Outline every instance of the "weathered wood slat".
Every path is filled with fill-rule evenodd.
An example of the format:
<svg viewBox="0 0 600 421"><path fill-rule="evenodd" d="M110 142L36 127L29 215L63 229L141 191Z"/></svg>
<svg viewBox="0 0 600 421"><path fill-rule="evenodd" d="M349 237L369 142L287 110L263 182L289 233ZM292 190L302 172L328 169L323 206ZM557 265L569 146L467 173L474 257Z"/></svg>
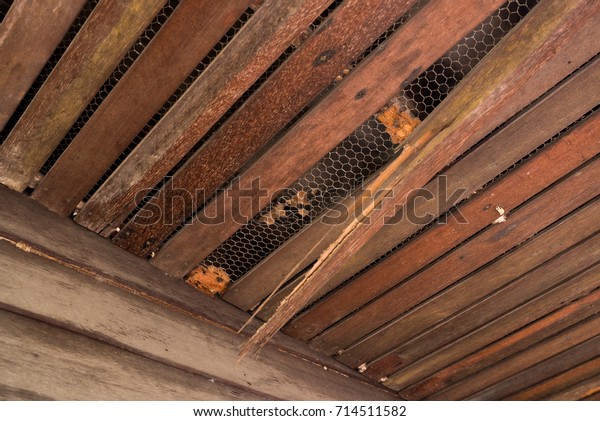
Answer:
<svg viewBox="0 0 600 421"><path fill-rule="evenodd" d="M597 375L565 390L549 397L548 400L566 401L567 400L582 400L588 397L594 396L600 392L600 376Z"/></svg>
<svg viewBox="0 0 600 421"><path fill-rule="evenodd" d="M102 0L96 7L17 123L0 149L0 182L15 190L23 191L63 137L131 46L164 4L166 0L122 0L114 1Z"/></svg>
<svg viewBox="0 0 600 421"><path fill-rule="evenodd" d="M161 192L143 208L141 216L153 211L160 213L161 217L158 224L144 224L145 217L134 218L113 240L116 244L138 255L148 255L157 249L174 229L188 218L205 197L209 197L241 168L244 163L277 133L355 59L376 40L378 36L406 12L416 0L350 0L341 4L323 26L305 41L297 52L285 62L271 78L207 142L174 176ZM191 200L174 200L182 191L204 193Z"/></svg>
<svg viewBox="0 0 600 421"><path fill-rule="evenodd" d="M578 366L570 369L558 375L537 384L503 399L508 400L542 400L561 392L566 388L577 387L578 383L586 380L590 377L600 373L600 356L597 357Z"/></svg>
<svg viewBox="0 0 600 421"><path fill-rule="evenodd" d="M499 216L495 206L501 206L508 214L516 207L575 169L600 152L600 142L597 138L597 134L600 130L600 114L596 113L582 124L564 136L557 142L541 151L528 161L493 184L458 209L463 218L451 218L446 224L434 226L336 292L296 318L285 328L285 332L300 339L307 340L342 318L371 301L392 287L398 284L496 220Z"/></svg>
<svg viewBox="0 0 600 421"><path fill-rule="evenodd" d="M596 58L591 62L554 88L474 151L442 173L446 178L448 192L461 188L468 190L455 201L466 198L476 192L487 182L592 108L597 104L600 91L600 59ZM334 219L340 210L336 206L284 244L233 285L224 295L224 299L242 309L249 310L267 296L296 265L301 269L315 261L329 243L333 242L344 226L332 230L330 225L322 222L323 218ZM316 299L346 280L416 231L420 227L405 219L384 226L378 234L351 257L324 285ZM430 214L435 217L453 205L452 201L445 201L438 196L439 188L438 180L434 179L423 188L433 194L433 200L416 202L414 213L418 215ZM270 307L275 307L295 287L294 282L271 299ZM321 239L322 243L311 252L307 252ZM344 206L349 208L353 200L347 200ZM579 95L584 91L589 91L591 95ZM485 161L490 165L478 165ZM517 135L520 142L513 141Z"/></svg>
<svg viewBox="0 0 600 421"><path fill-rule="evenodd" d="M428 4L387 40L384 47L374 52L363 62L325 98L301 119L266 153L241 175L239 185L220 195L205 208L205 215L224 215L224 224L205 224L201 214L193 224L186 226L161 249L153 260L154 264L168 272L178 276L185 274L241 226L239 218L235 218L229 210L234 209L246 217L251 217L270 202L270 196L277 190L288 186L305 172L361 123L378 110L405 84L409 82L431 64L472 28L502 3L494 0L477 3L477 8L470 1L458 3L447 0L443 0L432 4ZM251 191L253 183L258 177L262 190L269 193L238 204L236 198L241 190Z"/></svg>
<svg viewBox="0 0 600 421"><path fill-rule="evenodd" d="M431 352L427 355L421 355L418 364L411 364L388 377L384 384L396 390L404 389L431 375L471 353L489 345L495 341L520 329L539 318L545 317L564 304L585 296L598 287L598 275L600 266L596 265L577 276L568 280L564 283L492 321L472 331L465 336ZM556 332L557 321L552 316L529 335L524 336L514 335L522 341L530 344L535 343L544 338L551 332ZM483 365L490 364L496 361L494 352L489 352ZM597 303L593 302L585 311L591 311L593 315L598 311ZM572 320L561 320L572 325ZM511 351L500 348L501 353Z"/></svg>
<svg viewBox="0 0 600 421"><path fill-rule="evenodd" d="M453 348L456 352L447 362L440 362L438 369L434 369L431 375L400 392L401 397L413 400L425 398L497 362L539 342L578 322L598 313L600 309L600 291L595 291L589 295L579 299L517 331L500 338L489 337L491 344L479 343L465 349ZM474 352L466 357L459 357L463 351ZM462 358L457 361L451 362L457 358Z"/></svg>
<svg viewBox="0 0 600 421"><path fill-rule="evenodd" d="M245 388L237 388L166 365L76 333L0 309L0 350L0 368L2 375L0 382L0 397L4 395L3 390L20 391L7 398L21 397L28 400L35 396L39 399L75 400L264 400L267 396L255 393Z"/></svg>
<svg viewBox="0 0 600 421"><path fill-rule="evenodd" d="M76 222L99 233L109 226L118 227L127 215L143 197L140 193L154 187L267 69L333 0L296 0L283 2L276 0L267 0L257 11L222 52L216 57L209 67L187 90L169 112L153 129L87 203L77 216Z"/></svg>
<svg viewBox="0 0 600 421"><path fill-rule="evenodd" d="M378 379L398 370L409 362L405 355L423 354L425 349L435 349L468 332L526 301L546 289L600 260L600 251L589 247L600 247L599 234L564 252L565 249L582 240L600 227L600 218L596 222L595 227L588 227L582 217L586 214L579 214L574 218L570 218L535 237L506 256L474 274L393 322L392 326L382 336L396 334L393 340L399 347L368 364L365 375ZM358 359L368 361L378 354L365 351L365 346L370 342L368 339L359 343L350 350ZM540 266L535 265L550 257L554 257ZM591 255L586 254L590 250L595 250ZM401 331L399 327L404 327L407 331Z"/></svg>
<svg viewBox="0 0 600 421"><path fill-rule="evenodd" d="M102 103L34 191L32 197L54 212L63 215L70 214L111 164L181 84L194 68L229 29L248 6L249 0L237 0L221 3L208 0L184 0L177 7L167 21Z"/></svg>
<svg viewBox="0 0 600 421"><path fill-rule="evenodd" d="M199 319L190 312L181 312L132 293L95 279L56 262L36 254L26 247L22 250L3 240L0 244L0 259L3 269L0 287L0 307L25 314L129 350L157 361L239 387L251 387L255 392L281 399L376 399L393 399L394 395L368 383L347 376L306 359L302 359L276 347L265 349L261 356L236 363L238 350L245 337Z"/></svg>
<svg viewBox="0 0 600 421"><path fill-rule="evenodd" d="M486 229L428 267L321 334L310 342L315 348L331 355L419 304L515 246L531 237L546 227L595 197L598 193L596 181L600 173L600 160L596 159L583 168L524 205L508 216L507 222L490 226Z"/></svg>
<svg viewBox="0 0 600 421"><path fill-rule="evenodd" d="M434 400L455 400L467 398L473 400L496 400L543 380L561 371L572 367L596 356L600 347L600 318L594 317L542 343L524 351L496 365L474 375L430 398Z"/></svg>
<svg viewBox="0 0 600 421"><path fill-rule="evenodd" d="M27 0L17 2L11 6L0 27L0 95L2 99L0 103L0 131L3 129L27 91L36 78L56 47L62 39L84 4L86 0L63 0L51 2L38 2L34 0Z"/></svg>

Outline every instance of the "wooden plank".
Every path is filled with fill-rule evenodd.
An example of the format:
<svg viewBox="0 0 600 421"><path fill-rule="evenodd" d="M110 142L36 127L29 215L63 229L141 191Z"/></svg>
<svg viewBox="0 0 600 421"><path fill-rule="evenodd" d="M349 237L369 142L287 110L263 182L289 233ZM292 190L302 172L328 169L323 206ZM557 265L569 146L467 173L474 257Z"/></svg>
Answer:
<svg viewBox="0 0 600 421"><path fill-rule="evenodd" d="M469 2L463 2L459 5L449 0L443 0L435 4L428 4L414 16L386 41L385 46L372 54L366 59L326 97L292 127L276 144L241 175L238 185L220 195L206 207L203 215L199 215L192 224L181 230L160 250L152 261L155 265L176 276L184 275L242 225L239 217L235 217L230 210L235 209L239 215L249 218L270 203L270 196L277 190L288 186L310 168L326 153L346 137L361 123L378 110L403 86L429 66L473 27L491 13L502 2L494 0L479 1L476 8ZM251 200L237 202L238 192L243 191L252 191L254 181L258 179L265 194ZM205 215L223 216L223 224L205 224ZM431 32L432 27L439 29Z"/></svg>
<svg viewBox="0 0 600 421"><path fill-rule="evenodd" d="M0 27L0 94L2 98L0 105L0 131L3 129L25 94L68 30L84 4L86 0L63 0L39 3L33 0L26 0L18 2L11 6Z"/></svg>
<svg viewBox="0 0 600 421"><path fill-rule="evenodd" d="M62 215L70 214L103 174L192 71L236 21L248 6L250 0L233 0L222 4L207 0L185 0L180 3L160 30L112 90L31 195L46 207Z"/></svg>
<svg viewBox="0 0 600 421"><path fill-rule="evenodd" d="M395 390L402 390L431 375L473 352L492 344L489 348L484 351L486 357L477 362L485 367L497 361L501 357L494 353L499 350L502 356L510 355L522 349L523 344L529 344L536 343L550 334L556 333L557 327L574 324L574 320L568 319L557 321L555 313L546 317L562 305L578 299L587 294L598 287L598 276L599 266L597 265L577 276L568 280L564 283L492 321L472 331L465 336L431 352L427 355L422 355L417 364L410 365L398 371L389 377L384 383ZM582 310L594 314L598 312L598 305L597 301L591 301L590 307ZM516 331L544 316L543 323L534 322L534 329L524 329L525 333ZM502 342L502 346L496 347L491 343L511 334L510 340ZM474 370L474 367L469 367L465 370ZM517 343L516 349L510 347Z"/></svg>
<svg viewBox="0 0 600 421"><path fill-rule="evenodd" d="M600 356L593 359L568 370L562 373L503 399L508 400L540 400L545 399L562 391L566 388L574 386L590 377L600 373Z"/></svg>
<svg viewBox="0 0 600 421"><path fill-rule="evenodd" d="M414 4L416 0L349 0L339 6L319 30L315 31L302 45L254 95L205 144L173 177L160 193L141 210L139 216L128 223L115 237L114 242L135 254L146 256L157 250L170 233L188 218L202 202L204 197L209 197L241 168L243 164L261 148L322 91L338 75ZM156 211L161 217L157 224L144 223L149 212ZM182 191L197 192L193 200L174 200Z"/></svg>
<svg viewBox="0 0 600 421"><path fill-rule="evenodd" d="M0 149L0 182L15 190L23 191L37 172L128 50L164 4L166 0L124 0L114 1L102 0L95 8L25 112L17 123Z"/></svg>
<svg viewBox="0 0 600 421"><path fill-rule="evenodd" d="M548 400L567 401L582 400L588 397L594 396L600 392L600 376L597 375L563 391L552 396L548 398Z"/></svg>
<svg viewBox="0 0 600 421"><path fill-rule="evenodd" d="M105 239L65 218L59 217L36 202L0 185L0 239L27 247L39 254L69 267L100 282L104 282L184 314L192 314L198 319L231 332L237 332L247 320L247 314L217 299L211 299L184 283L163 273L151 264L115 246ZM272 344L290 354L314 363L324 365L347 376L358 378L355 371L311 349L305 344L292 339L285 335L277 335ZM256 330L261 323L252 323L249 331Z"/></svg>
<svg viewBox="0 0 600 421"><path fill-rule="evenodd" d="M221 382L244 388L249 387L257 393L280 399L335 400L358 399L395 399L395 395L364 381L346 376L335 370L309 360L300 358L278 347L265 348L262 354L255 358L237 362L238 349L244 340L244 336L202 320L190 312L183 312L103 282L33 252L24 245L22 249L3 241L0 245L0 259L3 269L0 286L0 308L18 312L103 341L180 369L214 378Z"/></svg>
<svg viewBox="0 0 600 421"><path fill-rule="evenodd" d="M117 228L144 195L138 194L146 188L153 188L219 119L289 46L308 25L330 4L332 0L294 0L283 2L276 0L267 0L256 12L220 54L214 59L209 67L186 91L177 102L112 175L77 215L76 222L99 233L109 227Z"/></svg>
<svg viewBox="0 0 600 421"><path fill-rule="evenodd" d="M596 98L600 96L600 59L596 58L561 83L521 113L512 121L492 136L482 145L441 174L446 177L447 192L452 192L464 187L467 191L453 201L440 198L439 193L440 189L439 180L434 179L423 188L433 194L432 200L416 202L414 213L418 215L430 214L434 217L447 210L455 203L479 191L484 184L574 121L597 104ZM316 260L328 244L335 240L345 225L334 229L322 220L334 220L342 208L351 208L353 197L342 205L334 207L289 240L234 284L224 295L224 299L242 309L249 310L263 299L298 265L300 270ZM344 263L340 269L324 285L317 298L350 278L373 261L414 233L421 226L404 219L384 226L378 234ZM271 299L274 308L294 288L295 282ZM593 92L590 96L579 95L583 90ZM514 142L515 135L519 137L519 142ZM490 165L478 165L485 161ZM321 245L314 246L322 239Z"/></svg>
<svg viewBox="0 0 600 421"><path fill-rule="evenodd" d="M600 129L600 113L595 115L550 146L541 151L531 159L490 186L458 209L462 218L451 218L446 224L434 226L337 291L294 319L285 329L286 333L303 340L307 340L414 274L427 265L495 221L499 217L495 206L501 206L507 213L575 169L600 152L600 143L596 135Z"/></svg>
<svg viewBox="0 0 600 421"><path fill-rule="evenodd" d="M595 197L598 193L596 181L600 173L600 160L596 159L583 168L519 208L513 213L509 215L506 223L492 225L414 276L397 286L313 339L311 343L315 348L331 355L351 344L429 298L515 246L531 237L546 227Z"/></svg>
<svg viewBox="0 0 600 421"><path fill-rule="evenodd" d="M600 247L600 235L596 235L553 258L547 263L531 269L531 263L537 260L536 254L546 254L545 247L552 248L561 247L552 245L551 241L571 243L583 233L561 235L567 230L584 231L584 226L574 226L572 219L567 221L537 236L530 242L516 249L513 253L478 272L408 313L395 320L390 328L382 333L383 340L396 332L395 338L386 341L398 344L396 349L369 363L365 375L378 379L396 371L411 361L406 356L422 355L427 352L422 349L433 349L444 345L517 306L523 303L568 277L572 276L600 259L600 251L587 255L591 247ZM370 338L360 342L348 351L359 361L372 361L374 357L381 355L381 351L370 352L364 348L371 342ZM401 331L401 327L405 327L407 331Z"/></svg>
<svg viewBox="0 0 600 421"><path fill-rule="evenodd" d="M600 304L600 291L595 291L589 295L579 299L515 332L509 334L494 342L494 338L489 338L492 343L480 349L476 349L477 345L471 349L473 353L448 365L448 362L433 371L432 375L400 392L401 397L413 400L425 398L499 361L529 347L567 327L598 313ZM460 354L454 354L455 357Z"/></svg>
<svg viewBox="0 0 600 421"><path fill-rule="evenodd" d="M0 350L0 367L2 374L0 389L18 391L23 398L35 397L61 400L266 400L267 396L255 393L246 388L238 388L169 366L76 333L0 309Z"/></svg>
<svg viewBox="0 0 600 421"><path fill-rule="evenodd" d="M497 400L563 371L592 358L597 355L600 347L600 318L595 317L566 331L561 332L543 343L539 344L470 377L429 398L433 400L456 400L460 399L481 400Z"/></svg>

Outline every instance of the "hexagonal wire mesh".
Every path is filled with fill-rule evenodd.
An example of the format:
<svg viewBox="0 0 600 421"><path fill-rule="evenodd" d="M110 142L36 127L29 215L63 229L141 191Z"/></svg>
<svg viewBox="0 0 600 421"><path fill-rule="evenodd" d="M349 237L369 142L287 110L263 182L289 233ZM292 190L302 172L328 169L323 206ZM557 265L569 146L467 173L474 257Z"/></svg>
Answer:
<svg viewBox="0 0 600 421"><path fill-rule="evenodd" d="M223 268L233 281L237 280L291 237L331 206L352 192L368 177L392 159L396 152L385 126L372 116L328 154L324 158L262 212L223 243L201 263ZM533 0L510 0L475 29L439 60L414 80L399 96L402 103L422 121L444 99L451 90L498 42L508 31L518 23L537 2ZM363 56L372 51L408 19L410 15L402 18L380 38Z"/></svg>

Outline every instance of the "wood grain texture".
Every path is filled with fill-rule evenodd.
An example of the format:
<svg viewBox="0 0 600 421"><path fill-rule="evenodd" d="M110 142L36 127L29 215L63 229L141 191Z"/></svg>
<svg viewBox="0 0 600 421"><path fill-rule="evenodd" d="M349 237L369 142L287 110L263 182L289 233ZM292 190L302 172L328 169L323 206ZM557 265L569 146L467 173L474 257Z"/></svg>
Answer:
<svg viewBox="0 0 600 421"><path fill-rule="evenodd" d="M366 59L324 99L294 125L276 144L241 175L239 185L219 196L205 208L204 215L223 215L225 223L206 225L201 216L180 231L157 253L152 263L177 277L186 273L240 227L239 218L234 219L229 210L239 210L240 215L251 217L270 202L270 196L277 190L288 186L305 172L361 123L378 110L401 88L429 66L465 34L494 10L501 2L493 0L478 2L476 8L469 2L459 3L444 0L426 6L413 17L385 42L385 47L374 52ZM254 200L237 203L236 198L240 190L250 190L255 179L260 179L261 187L267 194ZM286 158L282 167L282 155ZM432 27L439 29L431 32Z"/></svg>
<svg viewBox="0 0 600 421"><path fill-rule="evenodd" d="M247 314L220 300L207 297L183 282L165 274L149 263L115 246L105 239L65 218L60 217L43 207L38 203L0 185L0 237L6 241L22 245L52 260L58 261L78 272L95 279L99 282L104 282L175 311L185 314L192 314L197 319L230 332L237 332L247 319ZM283 335L278 335L273 342L276 347L290 354L317 364L325 365L344 375L356 378L362 377L353 370L311 349L305 344ZM261 323L250 324L250 332L256 330Z"/></svg>
<svg viewBox="0 0 600 421"><path fill-rule="evenodd" d="M445 224L435 225L364 273L290 322L284 331L290 335L307 341L326 328L369 302L415 273L493 222L499 217L495 206L501 206L507 213L575 169L600 152L600 142L596 135L600 130L600 113L595 115L523 164L478 194L470 201L457 208L462 218L450 218Z"/></svg>
<svg viewBox="0 0 600 421"><path fill-rule="evenodd" d="M306 106L389 27L406 12L416 0L350 0L341 4L333 13L272 76L205 144L173 177L160 193L141 210L141 216L153 211L161 215L159 222L154 224L144 224L145 216L131 220L115 237L114 242L135 254L146 256L158 249L168 235L192 214L205 197L209 197L241 168L243 164L261 148ZM182 190L196 193L195 200L175 200Z"/></svg>
<svg viewBox="0 0 600 421"><path fill-rule="evenodd" d="M0 95L3 99L0 103L0 131L3 129L25 94L68 30L71 24L84 4L86 0L62 0L50 2L38 2L34 0L25 0L17 2L11 6L0 27Z"/></svg>
<svg viewBox="0 0 600 421"><path fill-rule="evenodd" d="M250 387L254 392L280 399L336 400L357 399L392 400L395 396L376 386L347 376L306 359L302 359L276 347L265 349L261 356L236 363L238 348L244 340L244 336L203 321L190 312L184 313L123 290L105 282L101 282L62 264L36 254L24 246L22 250L4 241L0 243L0 258L3 270L0 286L0 307L25 314L128 350L165 364L242 388Z"/></svg>
<svg viewBox="0 0 600 421"><path fill-rule="evenodd" d="M184 0L177 7L167 21L101 104L33 192L32 197L54 212L63 215L71 213L79 203L122 152L181 84L196 66L231 27L248 6L249 0L237 0L220 3L208 0Z"/></svg>
<svg viewBox="0 0 600 421"><path fill-rule="evenodd" d="M506 400L541 400L562 392L566 389L573 387L578 387L578 384L600 373L600 355L584 363L570 369L560 374L532 386L517 393L504 398Z"/></svg>
<svg viewBox="0 0 600 421"><path fill-rule="evenodd" d="M595 197L598 193L596 180L600 173L600 160L596 159L558 184L528 202L510 214L506 223L492 225L464 243L458 248L438 259L434 265L429 266L412 277L313 339L311 343L315 348L331 355L342 349L419 304L525 240ZM379 342L378 346L385 347L384 342ZM352 358L348 355L340 358Z"/></svg>
<svg viewBox="0 0 600 421"><path fill-rule="evenodd" d="M396 332L393 342L399 344L394 350L374 360L365 346L370 342L370 337L356 344L350 352L358 359L370 361L364 374L374 379L378 379L398 370L411 361L406 356L422 355L455 339L486 322L523 303L527 300L600 260L600 250L587 255L591 247L599 247L600 236L596 235L589 239L584 239L600 228L600 220L588 228L586 219L582 221L582 213L574 218L570 218L538 235L509 254L463 280L459 283L395 320L392 326L383 333L384 338ZM407 330L401 331L401 326Z"/></svg>
<svg viewBox="0 0 600 421"><path fill-rule="evenodd" d="M0 309L0 350L0 368L3 374L0 380L0 397L3 390L19 391L18 395L27 400L36 397L46 400L233 400L266 400L267 396L255 393L245 388L237 388L166 365L76 333Z"/></svg>
<svg viewBox="0 0 600 421"><path fill-rule="evenodd" d="M600 392L600 374L585 380L556 394L549 397L548 400L559 401L586 400L586 398L594 396Z"/></svg>
<svg viewBox="0 0 600 421"><path fill-rule="evenodd" d="M596 58L550 91L521 113L509 124L494 134L482 145L441 174L446 177L447 190L451 192L461 188L468 190L455 201L467 198L479 190L484 184L574 121L597 104L597 98L600 94L600 59ZM267 296L297 264L301 269L315 261L325 248L343 231L344 225L333 228L322 220L334 219L341 209L350 208L354 199L350 198L341 205L334 207L285 243L234 284L225 295L224 299L242 309L249 310ZM421 228L404 218L392 224L385 225L378 234L344 263L340 269L324 285L315 298L319 298L327 292L349 278ZM415 214L420 215L430 214L435 217L449 209L453 201L442 199L439 194L440 187L439 180L434 179L423 188L433 194L433 200L419 201L415 204ZM294 281L271 300L270 307L275 307L296 286ZM322 243L311 252L307 253L318 241ZM591 95L581 96L581 92L590 90ZM520 142L513 142L517 135ZM488 165L478 165L485 161Z"/></svg>
<svg viewBox="0 0 600 421"><path fill-rule="evenodd" d="M108 227L118 227L127 215L144 196L144 189L153 188L219 119L289 46L293 41L333 0L295 0L283 2L276 0L267 0L214 60L209 67L187 90L178 101L95 194L77 216L76 221L87 228L100 233Z"/></svg>
<svg viewBox="0 0 600 421"><path fill-rule="evenodd" d="M23 191L37 172L128 50L164 4L166 0L102 0L96 7L49 76L17 123L0 149L0 182L15 190Z"/></svg>
<svg viewBox="0 0 600 421"><path fill-rule="evenodd" d="M528 302L481 326L455 341L421 356L418 363L409 365L391 375L384 383L395 390L405 389L459 361L460 368L457 377L472 373L482 366L486 367L502 358L519 351L557 332L557 329L568 326L581 319L581 313L588 315L597 313L597 295L593 302L587 301L588 307L581 309L574 307L569 310L575 314L575 320L568 318L558 320L556 315L565 313L557 310L562 306L585 296L598 287L598 264L573 278ZM464 366L462 359L471 359L473 366ZM506 336L508 340L493 343ZM522 329L530 323L533 327ZM535 320L541 319L540 324Z"/></svg>
<svg viewBox="0 0 600 421"><path fill-rule="evenodd" d="M600 345L600 318L595 317L582 323L516 355L496 365L474 375L430 398L434 400L455 400L467 398L473 400L498 400L507 395L536 383L562 371L596 356Z"/></svg>

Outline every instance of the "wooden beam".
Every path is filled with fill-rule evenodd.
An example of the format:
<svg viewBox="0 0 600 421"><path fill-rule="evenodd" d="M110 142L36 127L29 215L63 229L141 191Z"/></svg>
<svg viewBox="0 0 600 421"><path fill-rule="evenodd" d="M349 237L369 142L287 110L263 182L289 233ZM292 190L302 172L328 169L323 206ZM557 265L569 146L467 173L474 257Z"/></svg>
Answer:
<svg viewBox="0 0 600 421"><path fill-rule="evenodd" d="M2 97L0 104L0 131L1 131L57 46L64 36L84 4L85 0L62 0L51 2L37 2L33 0L18 1L11 6L0 28L0 90Z"/></svg>
<svg viewBox="0 0 600 421"><path fill-rule="evenodd" d="M597 355L600 347L600 317L594 317L539 344L474 375L452 386L438 394L431 396L431 400L456 400L460 399L483 400L498 400L508 395L545 379L590 359Z"/></svg>
<svg viewBox="0 0 600 421"><path fill-rule="evenodd" d="M205 197L209 197L230 178L262 147L339 75L391 25L404 14L416 0L349 0L341 4L332 14L277 71L205 144L173 177L160 193L141 210L141 216L130 221L115 237L114 242L135 254L146 256L160 247L169 234L192 214ZM144 216L153 210L161 215L160 222L153 224L144 223ZM181 191L203 193L192 200L174 200Z"/></svg>
<svg viewBox="0 0 600 421"><path fill-rule="evenodd" d="M520 243L530 238L538 232L594 198L598 193L595 181L600 173L600 159L596 159L549 190L534 198L509 215L510 220L505 223L492 225L460 246L414 276L407 280L315 338L310 342L315 348L331 355L351 344L424 301Z"/></svg>
<svg viewBox="0 0 600 421"><path fill-rule="evenodd" d="M431 375L475 351L492 344L489 348L495 349L493 342L513 333L536 320L552 313L564 303L574 301L588 294L598 287L598 275L600 266L596 265L575 277L528 302L493 320L462 337L436 350L430 350L427 355L421 355L418 364L411 364L392 374L383 384L395 390L402 390ZM529 331L534 338L526 338L515 333L511 340L519 337L521 342L536 343L547 336L549 332L556 333L556 319L552 315L534 329ZM487 358L481 363L485 365L498 361L494 352L489 353L487 349ZM594 314L599 310L595 301L590 307L584 311ZM573 324L572 320L567 319L562 321L568 325ZM510 351L500 348L501 353Z"/></svg>
<svg viewBox="0 0 600 421"><path fill-rule="evenodd" d="M88 337L0 309L0 350L0 367L3 373L0 382L0 397L9 398L56 400L246 400L264 400L270 397L253 392L248 388L238 388L155 361Z"/></svg>
<svg viewBox="0 0 600 421"><path fill-rule="evenodd" d="M283 2L276 0L267 0L256 12L228 45L213 61L207 70L191 85L177 102L127 158L120 167L94 195L77 215L76 222L96 232L112 232L111 227L116 229L142 198L139 193L145 189L154 187L205 134L290 45L333 0L294 0Z"/></svg>
<svg viewBox="0 0 600 421"><path fill-rule="evenodd" d="M496 207L501 206L507 214L527 200L580 166L600 152L600 142L595 138L600 129L600 114L595 114L580 125L484 190L457 209L458 218L449 217L449 221L445 224L435 225L364 273L296 318L285 328L285 332L295 337L307 340L352 312L368 303L446 253L497 220L498 214Z"/></svg>
<svg viewBox="0 0 600 421"><path fill-rule="evenodd" d="M595 395L600 392L600 374L593 377L585 380L578 384L568 388L556 394L549 397L548 400L564 401L567 400L584 400L584 399Z"/></svg>
<svg viewBox="0 0 600 421"><path fill-rule="evenodd" d="M440 187L437 177L423 188L433 194L432 200L416 202L414 212L417 216L430 214L434 217L447 210L458 201L469 197L479 190L490 180L533 150L595 106L600 95L600 58L595 58L530 106L476 149L441 174L446 177L446 190L451 192L464 187L467 191L453 202L443 200L439 196ZM242 309L249 310L263 299L298 265L301 270L314 262L328 245L343 231L344 225L331 229L331 225L322 221L335 220L341 209L351 209L354 198L350 198L341 205L334 207L289 240L234 284L224 295L224 299ZM319 298L330 290L344 282L418 230L420 226L405 219L383 226L377 235L345 262L342 266L323 286L315 298ZM294 282L271 299L274 308L295 286ZM579 93L588 90L592 93L588 96ZM519 137L519 142L514 142L515 135ZM490 165L478 165L486 161ZM320 246L314 246L320 240Z"/></svg>
<svg viewBox="0 0 600 421"><path fill-rule="evenodd" d="M2 145L0 151L0 182L15 190L23 191L38 171L125 54L164 4L166 0L123 0L115 1L101 0L85 23L35 97Z"/></svg>
<svg viewBox="0 0 600 421"><path fill-rule="evenodd" d="M245 314L218 300L206 297L183 283L165 275L147 262L130 254L68 220L58 217L35 202L5 188L0 188L0 243L3 274L0 278L0 307L28 315L129 350L169 365L218 379L222 382L248 388L250 382L255 392L282 399L391 399L395 396L329 358L316 354L301 343L280 335L261 357L236 364L237 350L247 335L235 333L246 319ZM319 384L309 385L314 380Z"/></svg>
<svg viewBox="0 0 600 421"><path fill-rule="evenodd" d="M431 371L431 375L401 391L400 395L405 398L413 400L426 398L471 375L537 343L559 332L564 329L598 313L600 309L600 290L594 292L573 302L530 324L493 342L487 345L473 344L470 350L465 350L471 355L460 357L455 354L436 370Z"/></svg>
<svg viewBox="0 0 600 421"><path fill-rule="evenodd" d="M600 235L594 236L550 261L501 286L495 292L493 282L490 288L491 292L482 299L473 302L454 313L448 300L471 287L478 288L472 281L485 279L483 274L494 275L492 271L485 270L481 271L481 276L474 276L461 283L462 288L453 288L450 293L441 295L422 306L418 310L394 322L394 328L386 330L382 342L389 338L392 331L398 332L401 326L405 326L412 320L420 320L419 315L423 316L424 312L435 307L436 301L441 307L439 311L440 317L430 317L431 323L428 327L422 323L406 335L402 334L392 340L396 345L394 349L372 363L367 364L366 376L376 379L385 377L416 361L421 357L455 340L486 323L523 304L550 289L555 287L566 279L576 275L584 268L594 264L600 259L600 251L589 257L585 255L589 247L600 247ZM366 340L355 347L352 351L360 360L371 361L376 352L371 353L364 349L370 341ZM515 259L507 259L513 263ZM447 313L447 319L442 317ZM493 265L496 267L505 265ZM480 292L476 290L475 295Z"/></svg>
<svg viewBox="0 0 600 421"><path fill-rule="evenodd" d="M62 215L69 215L94 185L147 123L236 21L248 6L250 0L237 0L220 3L208 0L183 0L153 39L115 86L43 179L31 196L51 210Z"/></svg>
<svg viewBox="0 0 600 421"><path fill-rule="evenodd" d="M192 224L179 231L157 254L152 263L175 276L184 275L238 229L243 223L234 216L231 209L239 210L239 215L249 218L270 203L272 194L290 185L364 121L381 108L398 90L411 81L456 43L459 39L500 5L502 1L490 0L476 3L469 1L458 3L448 0L442 0L434 4L430 2L388 39L383 47L373 53L358 66L325 98L300 119L283 137L240 176L239 185L220 195L205 208L204 215L222 215L225 222L217 224L206 224L203 215L199 215ZM267 193L252 200L236 201L241 190L252 191L254 181L258 179L262 190Z"/></svg>

